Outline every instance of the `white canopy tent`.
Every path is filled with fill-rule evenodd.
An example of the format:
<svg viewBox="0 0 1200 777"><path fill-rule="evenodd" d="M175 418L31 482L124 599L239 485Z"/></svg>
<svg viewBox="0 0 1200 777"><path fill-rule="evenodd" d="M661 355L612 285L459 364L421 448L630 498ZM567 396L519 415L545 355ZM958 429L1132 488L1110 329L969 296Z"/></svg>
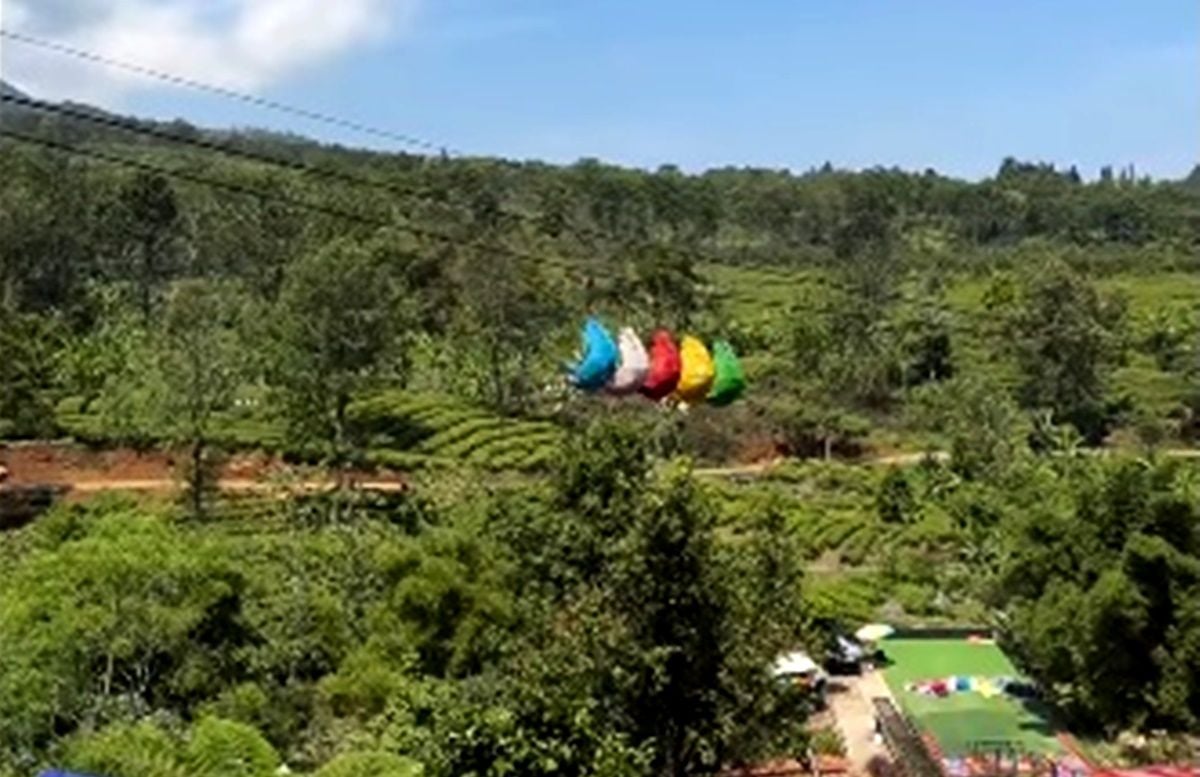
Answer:
<svg viewBox="0 0 1200 777"><path fill-rule="evenodd" d="M794 651L777 657L772 669L773 676L781 677L812 674L819 671L819 666L805 653L801 651Z"/></svg>
<svg viewBox="0 0 1200 777"><path fill-rule="evenodd" d="M855 637L860 641L866 643L874 643L884 639L892 635L895 631L894 627L887 624L879 623L871 623L863 626L855 632Z"/></svg>

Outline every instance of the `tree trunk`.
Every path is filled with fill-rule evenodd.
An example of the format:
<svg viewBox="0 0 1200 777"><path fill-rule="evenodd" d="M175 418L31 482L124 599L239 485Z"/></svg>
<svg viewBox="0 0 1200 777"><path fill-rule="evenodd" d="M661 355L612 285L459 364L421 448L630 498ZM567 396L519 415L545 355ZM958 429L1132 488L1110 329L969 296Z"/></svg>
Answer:
<svg viewBox="0 0 1200 777"><path fill-rule="evenodd" d="M504 392L500 348L497 341L494 337L489 344L489 362L493 391L493 399L494 407L498 410L504 410Z"/></svg>
<svg viewBox="0 0 1200 777"><path fill-rule="evenodd" d="M111 692L112 683L115 669L115 659L113 654L110 650L106 656L106 662L105 671L102 680L102 696L107 697Z"/></svg>
<svg viewBox="0 0 1200 777"><path fill-rule="evenodd" d="M334 426L333 455L335 468L340 472L346 456L346 415L350 397L343 393L337 397L335 409Z"/></svg>
<svg viewBox="0 0 1200 777"><path fill-rule="evenodd" d="M207 486L208 474L205 470L204 454L205 444L201 437L196 437L193 441L191 453L190 493L192 510L194 518L202 518L204 510L204 492Z"/></svg>

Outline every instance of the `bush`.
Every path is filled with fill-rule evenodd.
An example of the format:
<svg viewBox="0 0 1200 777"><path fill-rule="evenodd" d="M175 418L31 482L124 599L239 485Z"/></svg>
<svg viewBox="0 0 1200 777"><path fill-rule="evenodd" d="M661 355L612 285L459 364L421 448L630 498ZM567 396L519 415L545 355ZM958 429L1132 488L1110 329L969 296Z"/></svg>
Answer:
<svg viewBox="0 0 1200 777"><path fill-rule="evenodd" d="M548 463L564 437L561 428L548 422L516 420L500 416L452 398L415 395L390 390L356 402L348 409L355 433L370 445L368 459L372 462L406 469L426 466L431 458L446 461L465 461L492 469L538 469Z"/></svg>
<svg viewBox="0 0 1200 777"><path fill-rule="evenodd" d="M811 746L814 752L821 755L844 756L846 752L845 743L840 733L835 728L821 728L812 732Z"/></svg>
<svg viewBox="0 0 1200 777"><path fill-rule="evenodd" d="M933 589L922 585L906 582L902 582L895 585L893 592L894 600L910 615L930 615L936 613L935 600L935 593Z"/></svg>
<svg viewBox="0 0 1200 777"><path fill-rule="evenodd" d="M213 717L203 718L196 726L186 750L186 760L193 774L211 775L211 777L272 777L281 762L276 752L257 729L245 724Z"/></svg>
<svg viewBox="0 0 1200 777"><path fill-rule="evenodd" d="M420 777L424 772L422 765L416 761L390 753L378 751L365 751L342 754L317 771L315 777Z"/></svg>
<svg viewBox="0 0 1200 777"><path fill-rule="evenodd" d="M884 523L901 524L913 522L918 509L918 505L903 469L892 467L888 472L880 486L876 502L876 510L879 517Z"/></svg>
<svg viewBox="0 0 1200 777"><path fill-rule="evenodd" d="M111 777L193 777L194 773L179 763L177 743L173 737L157 725L149 721L133 724L115 724L90 735L75 739L67 746L64 764L72 770Z"/></svg>

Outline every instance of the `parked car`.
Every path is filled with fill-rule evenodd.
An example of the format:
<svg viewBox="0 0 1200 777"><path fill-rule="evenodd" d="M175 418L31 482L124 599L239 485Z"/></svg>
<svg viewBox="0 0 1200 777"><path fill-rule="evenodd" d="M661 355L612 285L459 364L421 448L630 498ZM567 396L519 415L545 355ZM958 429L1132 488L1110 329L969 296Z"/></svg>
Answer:
<svg viewBox="0 0 1200 777"><path fill-rule="evenodd" d="M850 637L843 635L837 635L825 663L827 670L832 674L860 674L862 667L862 663L868 656L868 652L862 644Z"/></svg>

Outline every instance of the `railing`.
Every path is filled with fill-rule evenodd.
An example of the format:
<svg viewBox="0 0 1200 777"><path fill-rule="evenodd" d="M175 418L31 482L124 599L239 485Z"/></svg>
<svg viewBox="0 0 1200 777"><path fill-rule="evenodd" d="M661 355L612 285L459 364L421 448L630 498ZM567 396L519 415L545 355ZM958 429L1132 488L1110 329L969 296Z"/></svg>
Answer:
<svg viewBox="0 0 1200 777"><path fill-rule="evenodd" d="M943 769L929 752L919 734L908 720L897 709L891 700L880 697L873 699L874 712L880 727L885 746L903 777L944 777Z"/></svg>

